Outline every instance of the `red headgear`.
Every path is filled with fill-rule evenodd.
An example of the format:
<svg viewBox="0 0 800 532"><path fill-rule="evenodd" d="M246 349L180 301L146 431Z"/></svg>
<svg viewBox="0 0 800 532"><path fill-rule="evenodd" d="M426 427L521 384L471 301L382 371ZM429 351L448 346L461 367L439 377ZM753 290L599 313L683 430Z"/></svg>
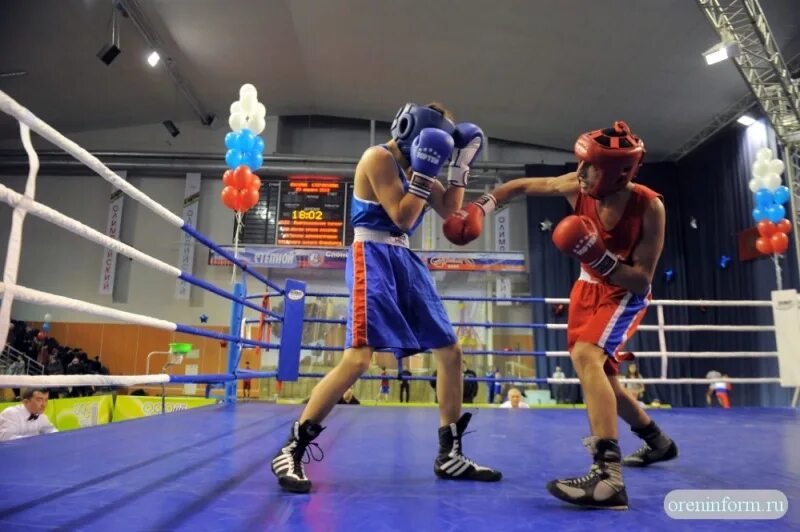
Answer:
<svg viewBox="0 0 800 532"><path fill-rule="evenodd" d="M575 154L579 161L579 167L584 164L591 164L597 170L597 180L589 191L590 195L596 198L600 198L624 188L636 175L641 166L645 151L643 141L634 135L627 124L622 121L615 121L613 128L597 130L580 135L576 141L574 148Z"/></svg>

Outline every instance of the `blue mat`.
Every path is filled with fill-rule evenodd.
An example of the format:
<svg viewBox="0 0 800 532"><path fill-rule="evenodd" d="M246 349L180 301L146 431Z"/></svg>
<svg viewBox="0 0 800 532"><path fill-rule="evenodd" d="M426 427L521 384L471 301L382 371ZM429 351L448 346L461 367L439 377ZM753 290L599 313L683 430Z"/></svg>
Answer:
<svg viewBox="0 0 800 532"><path fill-rule="evenodd" d="M0 444L0 530L349 530L452 530L465 531L558 530L623 529L660 530L788 529L800 527L800 413L786 409L677 409L653 412L656 420L679 444L681 455L676 461L641 470L625 469L631 510L622 512L585 510L560 503L543 488L551 478L586 474L590 461L579 439L588 433L585 410L480 410L464 440L466 455L504 471L505 480L494 484L441 481L433 475L432 465L437 447L438 412L434 409L336 406L319 441L327 457L305 467L315 486L310 496L281 493L268 465L299 412L299 407L250 403L201 409ZM664 496L673 489L778 489L789 498L789 513L779 521L675 521L663 512ZM621 444L626 454L638 447L639 441L622 428Z"/></svg>

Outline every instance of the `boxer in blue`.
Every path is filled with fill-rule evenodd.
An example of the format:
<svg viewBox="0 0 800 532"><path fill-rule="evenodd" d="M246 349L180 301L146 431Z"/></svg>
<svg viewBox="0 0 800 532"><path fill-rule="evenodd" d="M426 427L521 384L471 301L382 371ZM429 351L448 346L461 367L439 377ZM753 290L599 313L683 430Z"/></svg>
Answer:
<svg viewBox="0 0 800 532"><path fill-rule="evenodd" d="M350 296L345 351L341 362L316 385L300 418L293 423L288 440L272 460L272 469L282 488L290 492L307 493L312 488L302 462L308 447L324 428L320 425L342 395L368 368L375 350L392 351L402 356L431 349L437 358L437 394L440 412L439 449L434 464L434 474L443 479L487 481L501 480L501 472L479 465L464 456L461 439L470 420L470 413L461 414L462 388L462 353L451 324L425 265L409 248L409 237L419 225L428 206L444 219L461 208L470 166L480 152L485 138L478 125L467 123L455 124L449 112L438 103L426 105L407 104L399 110L392 124L390 142L366 149L356 169L351 214L355 240L348 253L346 276ZM448 188L435 178L449 159Z"/></svg>

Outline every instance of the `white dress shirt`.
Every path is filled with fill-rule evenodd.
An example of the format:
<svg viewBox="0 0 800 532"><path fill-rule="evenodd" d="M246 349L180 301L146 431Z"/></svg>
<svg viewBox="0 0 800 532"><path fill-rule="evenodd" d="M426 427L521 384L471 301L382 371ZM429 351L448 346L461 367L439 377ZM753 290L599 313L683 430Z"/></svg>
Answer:
<svg viewBox="0 0 800 532"><path fill-rule="evenodd" d="M511 403L511 401L506 401L500 405L500 408L514 408ZM521 409L529 408L529 406L525 401L521 400L519 403L518 408L523 408Z"/></svg>
<svg viewBox="0 0 800 532"><path fill-rule="evenodd" d="M58 432L45 414L41 414L35 419L31 419L31 414L23 404L18 405L6 408L0 415L0 441L5 441L43 434L49 433Z"/></svg>

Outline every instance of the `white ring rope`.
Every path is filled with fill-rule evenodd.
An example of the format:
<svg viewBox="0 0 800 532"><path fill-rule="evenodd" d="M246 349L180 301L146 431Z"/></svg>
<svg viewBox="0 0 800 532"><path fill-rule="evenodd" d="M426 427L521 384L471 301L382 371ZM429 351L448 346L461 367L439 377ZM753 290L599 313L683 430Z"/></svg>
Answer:
<svg viewBox="0 0 800 532"><path fill-rule="evenodd" d="M11 285L16 284L21 250L23 224L26 214L24 210L14 209L12 213L12 221L3 276L3 283ZM29 160L29 171L24 194L29 198L33 198L35 194L39 163L38 155L32 145L29 127L23 123L20 123L20 134L23 145ZM4 294L0 307L0 333L1 345L5 345L10 325L12 305L14 298L13 294Z"/></svg>
<svg viewBox="0 0 800 532"><path fill-rule="evenodd" d="M692 351L669 351L666 355L670 358L773 358L778 356L778 352L756 351L741 352L723 351L691 352ZM665 354L658 351L633 351L636 358L659 358ZM543 356L550 357L567 357L571 355L568 351L545 351ZM504 358L511 358L514 356L530 356L528 355L514 355L512 351L508 356L500 355Z"/></svg>
<svg viewBox="0 0 800 532"><path fill-rule="evenodd" d="M86 239L117 252L162 272L176 277L182 274L181 270L160 260L150 256L116 239L109 237L90 227L26 196L21 195L0 183L0 201L5 202L16 209L20 209L43 219Z"/></svg>
<svg viewBox="0 0 800 532"><path fill-rule="evenodd" d="M19 121L84 164L106 180L171 224L179 228L184 225L184 221L179 217L151 198L146 194L120 177L97 158L76 143L70 140L22 106L0 89L0 110L14 117Z"/></svg>
<svg viewBox="0 0 800 532"><path fill-rule="evenodd" d="M36 290L17 285L5 285L3 282L0 286L0 293L10 294L20 300L39 305L48 305L86 313L98 316L112 318L120 321L142 325L170 331L176 331L176 323L115 309L83 301Z"/></svg>
<svg viewBox="0 0 800 532"><path fill-rule="evenodd" d="M61 375L45 376L0 376L0 388L20 387L44 387L42 388L73 386L129 386L143 384L162 384L170 382L170 374L154 374L151 375L117 376L95 375L75 375L65 376Z"/></svg>
<svg viewBox="0 0 800 532"><path fill-rule="evenodd" d="M735 331L748 332L771 332L775 331L775 327L770 325L639 325L638 331L664 331L668 332L685 331L724 331L731 332ZM567 330L568 324L545 324L547 330ZM520 328L525 328L524 324L520 324Z"/></svg>
<svg viewBox="0 0 800 532"><path fill-rule="evenodd" d="M669 300L664 299L660 300L653 300L649 302L649 306L680 306L703 307L771 307L773 303L769 300ZM567 298L544 298L545 304L569 304L570 300Z"/></svg>
<svg viewBox="0 0 800 532"><path fill-rule="evenodd" d="M0 376L0 388L21 387L52 387L75 386L128 386L142 384L162 384L170 382L170 374L155 374L153 375L118 376L94 375L74 375L34 376L18 375ZM624 383L661 384L711 384L721 382L737 384L780 384L780 378L719 378L715 379L699 378L684 378L662 379L657 378L629 379L619 378ZM546 384L580 384L579 379L575 378L554 379L549 377ZM517 380L513 378L507 378L497 379L501 382L522 382L529 380L521 377Z"/></svg>

